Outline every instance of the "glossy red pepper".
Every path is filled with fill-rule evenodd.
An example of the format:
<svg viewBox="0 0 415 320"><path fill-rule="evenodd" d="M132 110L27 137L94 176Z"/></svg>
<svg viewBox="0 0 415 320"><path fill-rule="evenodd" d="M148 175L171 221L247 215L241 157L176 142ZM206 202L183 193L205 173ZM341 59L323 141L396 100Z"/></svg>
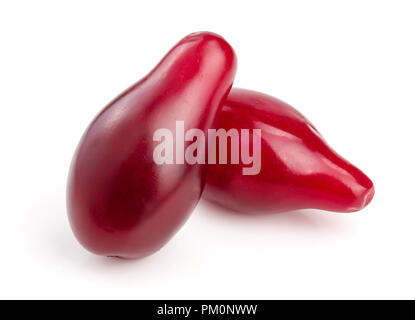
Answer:
<svg viewBox="0 0 415 320"><path fill-rule="evenodd" d="M176 121L184 121L184 129L197 128L205 132L212 127L219 111L231 87L236 69L236 58L232 49L224 39L212 33L203 32L189 35L179 42L148 75L109 104L93 121L83 136L75 153L68 178L67 199L68 215L72 229L80 243L88 250L99 255L129 258L140 258L157 251L170 239L185 221L199 200L208 167L202 164L156 164L153 160L153 151L157 144L152 138L156 129L165 128L175 132Z"/></svg>
<svg viewBox="0 0 415 320"><path fill-rule="evenodd" d="M227 130L234 128L239 129L261 129L261 169L257 175L242 175L243 164L215 164L209 165L208 177L203 197L218 204L236 211L253 213L264 212L277 212L308 208L313 208L341 212L352 212L364 208L371 200L374 194L374 185L364 173L341 157L329 147L320 134L308 120L291 106L273 97L257 92L233 88L230 93L220 115L217 127ZM250 149L252 152L252 130L251 131ZM228 160L230 157L230 147L228 147Z"/></svg>

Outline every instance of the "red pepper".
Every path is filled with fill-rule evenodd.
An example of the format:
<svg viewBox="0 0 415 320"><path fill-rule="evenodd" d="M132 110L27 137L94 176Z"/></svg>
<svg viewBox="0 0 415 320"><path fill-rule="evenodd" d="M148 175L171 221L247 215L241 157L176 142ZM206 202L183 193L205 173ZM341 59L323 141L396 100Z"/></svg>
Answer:
<svg viewBox="0 0 415 320"><path fill-rule="evenodd" d="M169 164L160 165L153 162L153 152L158 142L153 141L153 134L157 129L164 128L175 131L176 121L184 121L184 131L195 127L206 133L208 128L215 126L214 121L231 87L236 69L236 58L232 49L224 39L212 33L203 32L189 35L177 44L147 76L127 90L107 106L93 121L82 138L73 159L68 179L67 200L68 214L72 229L80 243L91 252L102 255L129 258L139 258L150 254L161 248L175 233L185 221L199 200L207 171L207 165Z"/></svg>
<svg viewBox="0 0 415 320"><path fill-rule="evenodd" d="M208 178L203 197L233 210L252 213L268 211L277 212L308 208L313 208L341 212L353 212L364 208L371 200L374 194L374 186L370 179L361 171L340 156L329 147L315 127L302 115L291 106L273 97L253 91L238 89L232 89L222 110L217 127L227 130L234 128L239 129L250 129L250 152L252 153L253 129L261 129L260 143L261 147L260 157L261 169L257 175L243 175L242 169L246 167L244 163L234 164L209 164ZM230 146L227 159L230 159Z"/></svg>

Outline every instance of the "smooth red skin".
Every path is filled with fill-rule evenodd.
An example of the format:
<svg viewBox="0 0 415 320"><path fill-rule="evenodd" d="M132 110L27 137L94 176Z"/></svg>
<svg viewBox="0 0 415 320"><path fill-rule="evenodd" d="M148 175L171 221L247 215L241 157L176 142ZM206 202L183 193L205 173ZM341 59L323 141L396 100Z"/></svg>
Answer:
<svg viewBox="0 0 415 320"><path fill-rule="evenodd" d="M207 165L157 165L153 160L153 151L158 142L153 142L153 133L160 128L170 129L175 134L175 121L184 120L185 129L198 128L207 133L207 129L215 125L218 113L231 87L236 69L236 58L232 49L224 39L213 33L203 32L189 35L178 43L147 76L127 90L112 102L93 120L80 142L73 159L69 175L67 191L67 210L72 230L81 244L95 254L128 258L140 258L156 252L171 238L186 220L200 198L207 171Z"/></svg>
<svg viewBox="0 0 415 320"><path fill-rule="evenodd" d="M371 200L374 194L374 185L364 173L344 159L330 148L310 122L291 106L273 97L257 92L233 88L230 93L220 115L217 127L227 129L261 129L261 151L262 165L259 175L242 175L242 165L224 164L209 165L208 177L203 197L222 206L236 211L248 213L271 212L280 212L308 208L312 208L340 212L353 212L364 208ZM230 159L230 143L228 143L228 159ZM252 131L251 133L250 151L252 149Z"/></svg>

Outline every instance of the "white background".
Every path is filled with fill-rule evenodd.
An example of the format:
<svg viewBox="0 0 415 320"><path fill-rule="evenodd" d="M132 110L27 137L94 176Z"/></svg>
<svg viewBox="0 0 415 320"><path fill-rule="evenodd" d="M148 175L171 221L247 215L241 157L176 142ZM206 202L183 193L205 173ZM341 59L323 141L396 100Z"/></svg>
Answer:
<svg viewBox="0 0 415 320"><path fill-rule="evenodd" d="M415 298L415 223L414 196L415 24L415 5L413 1L175 1L3 1L0 5L0 143L0 298L133 298L138 299L259 298ZM182 230L157 254L140 261L126 261L94 256L83 249L74 238L67 221L65 205L65 186L70 160L82 133L97 112L119 93L146 74L170 48L186 34L201 30L217 32L228 40L237 53L239 65L235 86L258 90L280 98L296 107L311 120L335 149L363 170L375 182L376 192L373 202L361 212L350 214L309 211L257 217L240 217L201 203Z"/></svg>

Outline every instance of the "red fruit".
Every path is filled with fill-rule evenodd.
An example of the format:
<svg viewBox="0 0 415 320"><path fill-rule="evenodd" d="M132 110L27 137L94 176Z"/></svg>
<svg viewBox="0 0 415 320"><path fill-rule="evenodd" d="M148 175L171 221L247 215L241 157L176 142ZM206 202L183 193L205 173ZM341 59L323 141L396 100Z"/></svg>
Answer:
<svg viewBox="0 0 415 320"><path fill-rule="evenodd" d="M254 213L264 211L278 212L306 208L313 208L341 212L353 212L364 208L371 200L374 194L374 185L364 173L341 157L328 146L320 134L308 120L291 106L273 97L253 91L238 89L232 89L222 110L217 126L226 130L233 128L239 129L250 129L250 152L252 152L252 129L261 129L261 159L261 169L257 175L242 175L242 168L246 168L246 164L215 164L209 165L208 177L203 197L211 201L233 210ZM228 142L228 159L230 159L230 148Z"/></svg>
<svg viewBox="0 0 415 320"><path fill-rule="evenodd" d="M153 141L153 134L157 129L165 128L175 132L176 121L184 121L184 129L197 128L205 132L214 125L214 121L232 84L236 68L236 58L232 49L224 39L212 33L202 32L188 35L176 45L147 76L127 90L107 106L93 121L83 136L75 153L69 174L67 194L68 215L72 229L80 243L88 250L99 255L129 258L140 258L153 253L162 247L176 232L185 221L199 200L207 170L207 165L167 164L157 165L153 159L153 152L158 142Z"/></svg>

